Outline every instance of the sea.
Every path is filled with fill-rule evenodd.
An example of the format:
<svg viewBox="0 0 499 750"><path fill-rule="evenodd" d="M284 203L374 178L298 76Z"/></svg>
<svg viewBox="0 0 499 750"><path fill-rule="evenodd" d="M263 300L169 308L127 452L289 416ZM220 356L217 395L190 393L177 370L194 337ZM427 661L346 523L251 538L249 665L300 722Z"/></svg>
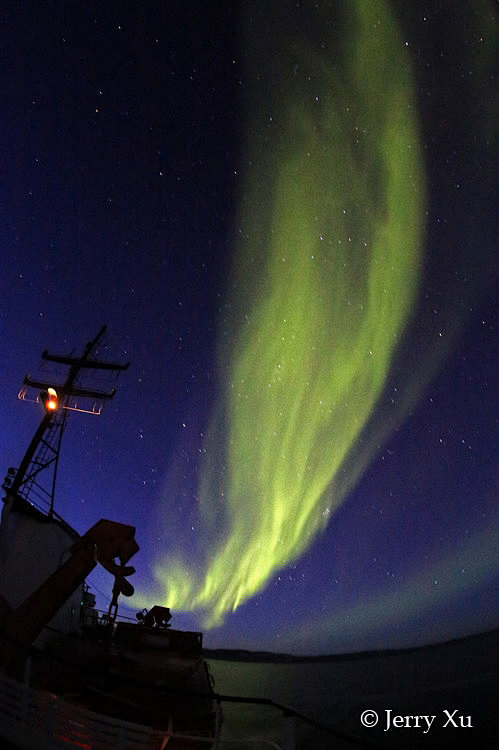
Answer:
<svg viewBox="0 0 499 750"><path fill-rule="evenodd" d="M442 644L413 649L301 659L269 654L252 654L248 652L206 652L206 658L215 681L215 690L222 698L223 721L220 748L230 750L238 748L296 750L346 750L350 748L399 748L403 750L433 749L438 750L493 750L499 747L499 629L487 633ZM264 700L268 703L246 703L224 699L224 697Z"/></svg>

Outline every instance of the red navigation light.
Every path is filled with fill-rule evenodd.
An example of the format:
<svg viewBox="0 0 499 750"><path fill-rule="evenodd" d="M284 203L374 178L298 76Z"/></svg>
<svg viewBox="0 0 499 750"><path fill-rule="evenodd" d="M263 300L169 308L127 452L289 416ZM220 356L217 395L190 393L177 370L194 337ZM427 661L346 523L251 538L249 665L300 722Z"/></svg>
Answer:
<svg viewBox="0 0 499 750"><path fill-rule="evenodd" d="M50 387L45 391L41 391L40 395L42 402L47 412L53 412L57 411L59 403L58 397L57 393L54 388Z"/></svg>

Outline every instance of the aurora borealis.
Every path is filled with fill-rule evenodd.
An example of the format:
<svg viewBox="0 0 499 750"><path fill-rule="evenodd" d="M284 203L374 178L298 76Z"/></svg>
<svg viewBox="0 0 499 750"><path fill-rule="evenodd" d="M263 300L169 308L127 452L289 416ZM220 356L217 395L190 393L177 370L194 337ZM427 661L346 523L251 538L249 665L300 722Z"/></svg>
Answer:
<svg viewBox="0 0 499 750"><path fill-rule="evenodd" d="M35 372L40 351L77 351L107 322L108 344L100 357L132 362L101 418L70 416L59 469L56 510L82 533L101 517L137 526L136 592L127 614L157 602L172 608L174 627L203 628L207 645L310 653L398 647L463 635L498 625L495 591L497 502L497 417L494 385L498 352L495 298L493 54L496 37L494 6L487 0L423 7L415 2L321 0L316 3L166 3L47 4L7 2L3 10L2 132L3 174L0 239L4 249L1 344L4 357L3 466L17 466L38 421L36 409L15 399L25 371ZM102 609L111 593L107 573L95 573L91 582Z"/></svg>
<svg viewBox="0 0 499 750"><path fill-rule="evenodd" d="M360 2L341 18L344 58L335 66L334 41L305 45L281 28L284 7L277 11L263 38L250 38L248 79L258 81L248 104L248 144L243 150L253 156L241 178L242 194L231 306L230 345L221 347L221 419L213 426L206 439L199 496L202 513L220 511L217 494L222 496L223 538L203 539L209 561L201 580L185 563L168 557L155 571L155 578L166 583L164 598L174 609L204 608L207 613L206 624L212 624L264 587L270 576L297 558L326 524L357 477L343 474L346 457L355 455L356 442L368 419L375 419L376 403L417 294L423 244L425 189L410 65L396 24L386 3L368 4ZM324 18L318 13L309 39L319 39ZM265 20L252 18L252 25L262 29ZM372 445L364 460L377 449ZM356 473L363 471L358 459Z"/></svg>

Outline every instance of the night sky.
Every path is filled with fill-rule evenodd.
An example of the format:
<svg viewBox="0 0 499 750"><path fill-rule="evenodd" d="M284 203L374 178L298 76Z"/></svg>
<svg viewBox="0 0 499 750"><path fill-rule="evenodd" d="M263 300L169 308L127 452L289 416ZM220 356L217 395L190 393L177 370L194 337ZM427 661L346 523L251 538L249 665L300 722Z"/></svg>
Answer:
<svg viewBox="0 0 499 750"><path fill-rule="evenodd" d="M141 550L134 559L136 596L126 614L156 603L172 606L174 626L205 630L205 645L311 654L419 645L484 631L499 625L497 463L497 261L494 219L495 178L493 54L497 41L494 4L481 0L450 2L137 2L7 2L0 8L0 188L2 408L0 438L4 468L18 465L41 416L40 407L16 399L24 374L38 372L40 352L77 353L107 324L100 358L132 363L117 381L117 394L99 417L70 414L60 464L56 508L81 534L101 517L133 524ZM103 571L92 576L100 607L108 606L113 580Z"/></svg>

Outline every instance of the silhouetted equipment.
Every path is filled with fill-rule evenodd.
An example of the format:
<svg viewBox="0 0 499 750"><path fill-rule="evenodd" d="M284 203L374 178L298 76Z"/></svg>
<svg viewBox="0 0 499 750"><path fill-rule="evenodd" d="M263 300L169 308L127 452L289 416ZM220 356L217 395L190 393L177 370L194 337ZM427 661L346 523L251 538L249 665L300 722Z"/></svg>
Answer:
<svg viewBox="0 0 499 750"><path fill-rule="evenodd" d="M19 648L32 644L44 627L69 597L99 563L114 576L121 578L135 573L135 567L125 565L139 549L135 536L135 528L121 523L101 519L72 546L70 558L50 576L17 608L4 616L1 629L3 637L0 642L0 666L6 668L17 652ZM127 581L129 594L133 593L133 586ZM115 558L120 559L120 566L115 562Z"/></svg>
<svg viewBox="0 0 499 750"><path fill-rule="evenodd" d="M129 363L124 364L100 361L93 358L95 350L102 340L106 329L105 324L94 339L87 344L81 357L48 354L47 350L42 353L42 359L69 367L65 381L61 383L48 382L25 375L24 385L19 394L20 400L29 400L42 403L45 409L45 414L15 475L7 486L12 493L15 493L35 504L40 500L49 506L49 514L53 514L56 476L62 438L66 423L67 411L75 411L97 415L101 413L103 403L114 397L116 389L104 390L86 386L81 380L88 378L93 371L105 371L116 374L128 368ZM44 475L45 483L40 483L40 473L50 467L52 471L52 482L47 481L47 474ZM37 395L33 397L28 397L29 389L36 389Z"/></svg>
<svg viewBox="0 0 499 750"><path fill-rule="evenodd" d="M154 605L151 610L144 609L140 612L136 614L136 617L139 622L147 627L156 627L160 629L165 629L170 627L169 622L171 620L172 616L169 608L158 605Z"/></svg>

